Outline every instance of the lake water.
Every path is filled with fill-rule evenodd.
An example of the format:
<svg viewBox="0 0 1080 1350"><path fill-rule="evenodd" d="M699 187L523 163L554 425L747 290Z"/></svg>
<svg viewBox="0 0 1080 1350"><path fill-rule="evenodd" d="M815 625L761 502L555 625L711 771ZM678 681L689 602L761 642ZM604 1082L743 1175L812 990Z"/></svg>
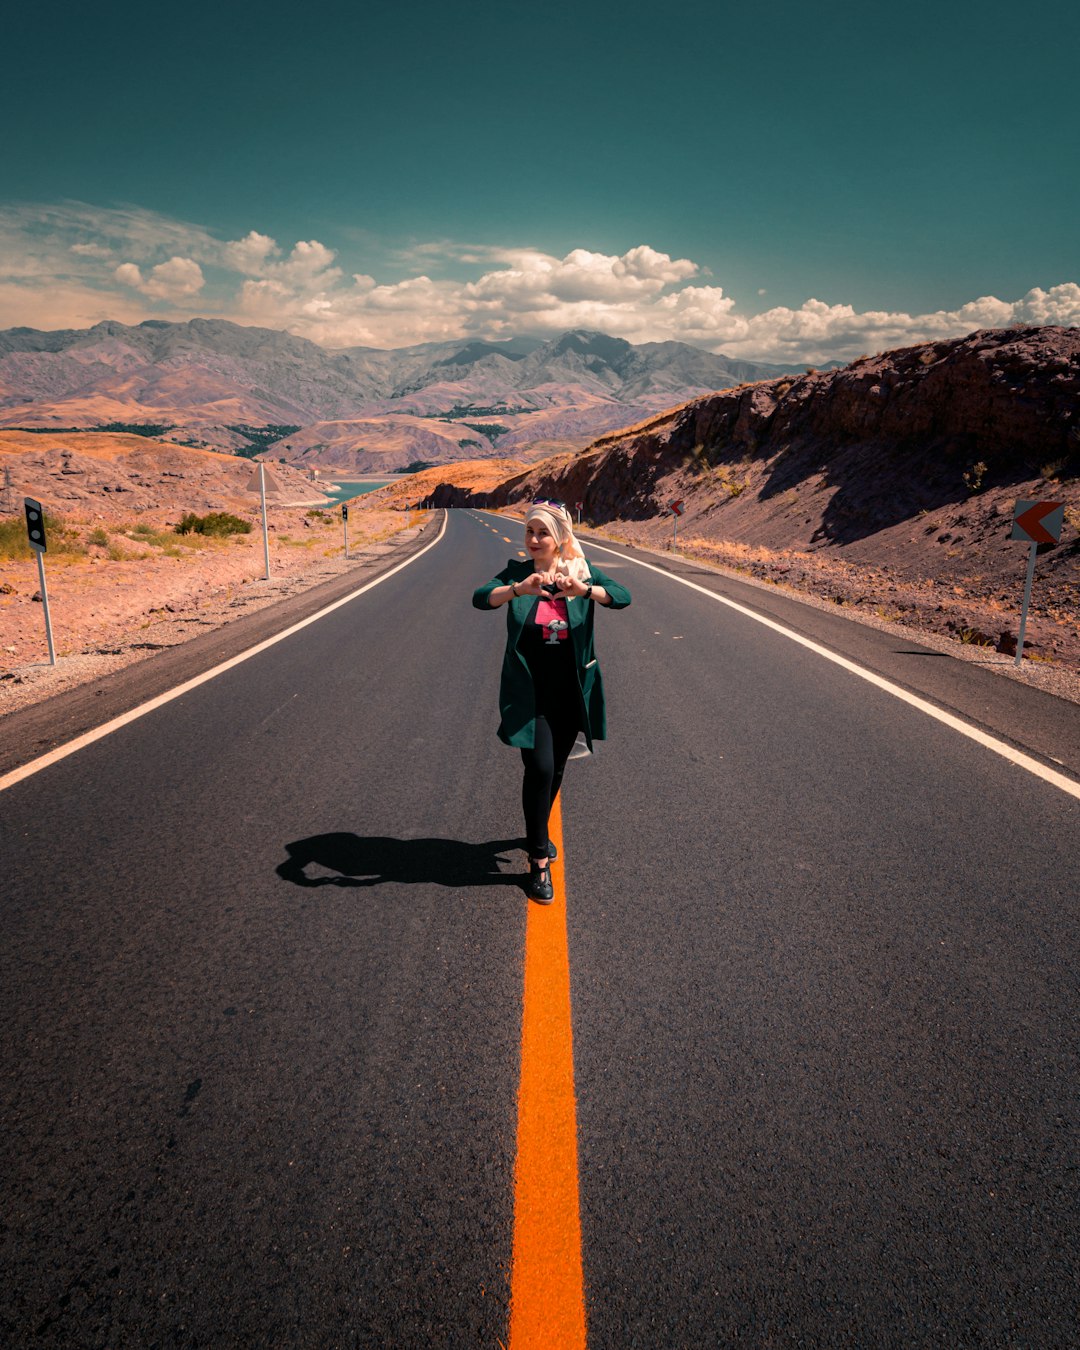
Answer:
<svg viewBox="0 0 1080 1350"><path fill-rule="evenodd" d="M339 480L332 483L328 480L319 484L319 488L336 503L344 502L363 494L385 486L389 483L402 480L403 476L394 478L381 480L349 481Z"/></svg>

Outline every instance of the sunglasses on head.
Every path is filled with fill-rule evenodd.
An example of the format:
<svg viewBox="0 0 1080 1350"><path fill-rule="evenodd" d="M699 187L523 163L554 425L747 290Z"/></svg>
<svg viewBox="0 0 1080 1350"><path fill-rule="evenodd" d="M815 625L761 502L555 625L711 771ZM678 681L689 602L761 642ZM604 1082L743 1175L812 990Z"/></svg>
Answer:
<svg viewBox="0 0 1080 1350"><path fill-rule="evenodd" d="M559 500L546 498L538 498L532 500L531 505L542 506L549 506L564 510L567 508L565 502Z"/></svg>

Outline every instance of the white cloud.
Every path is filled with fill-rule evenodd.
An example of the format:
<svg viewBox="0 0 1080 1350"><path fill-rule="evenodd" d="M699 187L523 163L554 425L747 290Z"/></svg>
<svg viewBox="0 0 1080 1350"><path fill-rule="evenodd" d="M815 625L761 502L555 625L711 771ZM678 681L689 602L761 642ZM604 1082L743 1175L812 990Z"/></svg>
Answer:
<svg viewBox="0 0 1080 1350"><path fill-rule="evenodd" d="M139 267L132 263L125 263L118 266L113 273L115 279L122 284L141 291L145 284Z"/></svg>
<svg viewBox="0 0 1080 1350"><path fill-rule="evenodd" d="M172 301L179 301L195 295L204 288L205 280L199 264L188 258L175 256L153 268L145 279L135 263L124 263L117 267L113 274L116 280L137 290L152 299Z"/></svg>
<svg viewBox="0 0 1080 1350"><path fill-rule="evenodd" d="M1075 283L1067 283L1052 287L1048 292L1036 287L1030 291L1019 306L1018 319L1035 324L1051 324L1069 326L1080 326L1080 286Z"/></svg>
<svg viewBox="0 0 1080 1350"><path fill-rule="evenodd" d="M243 240L226 242L222 251L222 259L225 264L241 274L252 276L263 275L272 257L281 252L273 239L252 230Z"/></svg>
<svg viewBox="0 0 1080 1350"><path fill-rule="evenodd" d="M577 247L560 258L535 248L464 244L441 240L382 251L357 229L343 231L395 267L396 282L342 267L334 250L315 238L284 245L253 228L240 239L222 241L203 228L134 207L98 208L79 203L0 208L0 325L80 327L109 316L131 323L149 315L181 319L197 314L288 330L330 346L365 345L391 347L464 336L554 335L568 328L594 328L637 342L676 339L744 358L790 364L818 364L924 340L960 336L976 328L1016 323L1080 325L1080 283L1066 282L1009 301L985 295L953 309L918 314L856 309L850 304L814 299L753 313L711 281L708 269L641 244L617 255Z"/></svg>

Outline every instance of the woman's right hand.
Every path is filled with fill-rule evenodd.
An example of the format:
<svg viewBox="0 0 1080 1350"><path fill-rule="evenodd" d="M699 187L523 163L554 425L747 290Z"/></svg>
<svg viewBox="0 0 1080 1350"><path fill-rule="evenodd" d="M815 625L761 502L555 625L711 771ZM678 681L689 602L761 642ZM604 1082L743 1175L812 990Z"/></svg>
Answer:
<svg viewBox="0 0 1080 1350"><path fill-rule="evenodd" d="M531 594L539 596L543 593L542 587L548 579L546 574L534 573L523 581L517 583L518 594Z"/></svg>

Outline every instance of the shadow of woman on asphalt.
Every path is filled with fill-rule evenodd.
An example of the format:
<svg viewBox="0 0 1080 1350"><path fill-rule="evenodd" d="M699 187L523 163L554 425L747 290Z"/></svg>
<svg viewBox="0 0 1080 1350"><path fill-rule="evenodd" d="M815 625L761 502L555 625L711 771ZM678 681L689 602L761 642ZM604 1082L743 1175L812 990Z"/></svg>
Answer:
<svg viewBox="0 0 1080 1350"><path fill-rule="evenodd" d="M346 831L313 836L285 845L289 857L276 868L277 875L299 886L369 887L389 882L408 884L435 884L451 887L507 885L525 888L528 874L521 871L503 872L499 866L511 864L506 852L525 848L524 839L505 839L472 844L458 840L435 838L404 839L380 836L363 837Z"/></svg>

